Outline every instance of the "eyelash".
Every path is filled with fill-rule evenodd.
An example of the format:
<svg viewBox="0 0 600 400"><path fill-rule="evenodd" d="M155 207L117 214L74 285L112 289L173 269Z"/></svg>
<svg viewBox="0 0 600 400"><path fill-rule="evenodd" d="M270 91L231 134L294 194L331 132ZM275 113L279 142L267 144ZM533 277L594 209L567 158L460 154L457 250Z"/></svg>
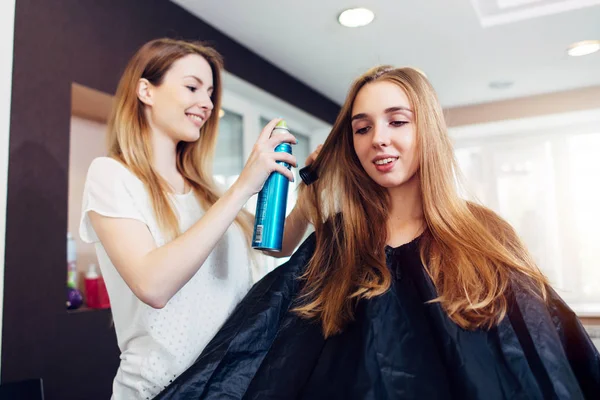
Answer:
<svg viewBox="0 0 600 400"><path fill-rule="evenodd" d="M394 127L398 127L405 126L403 125L410 123L407 121L391 121L390 124ZM362 134L366 134L371 127L369 126L368 126L356 130L355 133L360 135Z"/></svg>
<svg viewBox="0 0 600 400"><path fill-rule="evenodd" d="M195 93L198 89L197 87L191 86L185 86L193 93ZM211 91L207 93L209 94L208 95L211 99L212 101L213 96L213 92Z"/></svg>

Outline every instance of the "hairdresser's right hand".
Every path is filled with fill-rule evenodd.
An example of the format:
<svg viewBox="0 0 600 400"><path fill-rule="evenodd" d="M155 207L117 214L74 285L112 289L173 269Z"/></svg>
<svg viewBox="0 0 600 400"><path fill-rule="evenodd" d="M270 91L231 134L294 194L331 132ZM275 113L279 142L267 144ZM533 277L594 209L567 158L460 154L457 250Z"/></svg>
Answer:
<svg viewBox="0 0 600 400"><path fill-rule="evenodd" d="M323 144L319 144L313 152L306 158L305 162L305 166L309 166L310 165L315 161L323 146Z"/></svg>
<svg viewBox="0 0 600 400"><path fill-rule="evenodd" d="M281 119L277 118L270 121L263 129L257 141L254 146L246 164L235 184L249 196L256 194L261 190L270 174L275 171L287 177L291 181L295 180L292 172L283 165L277 163L278 161L287 163L297 168L296 158L292 155L285 152L275 152L274 149L281 143L285 142L296 145L297 141L293 135L289 134L279 134L274 137L270 137L273 130L277 124Z"/></svg>

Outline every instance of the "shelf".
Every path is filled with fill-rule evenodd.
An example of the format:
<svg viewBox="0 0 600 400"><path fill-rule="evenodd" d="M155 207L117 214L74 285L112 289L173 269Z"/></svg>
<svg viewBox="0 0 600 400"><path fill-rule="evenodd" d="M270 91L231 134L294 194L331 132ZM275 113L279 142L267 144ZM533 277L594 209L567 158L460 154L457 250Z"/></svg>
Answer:
<svg viewBox="0 0 600 400"><path fill-rule="evenodd" d="M110 308L90 308L85 305L77 309L71 310L67 309L67 313L70 314L88 313L89 312L103 311L107 310L110 311Z"/></svg>

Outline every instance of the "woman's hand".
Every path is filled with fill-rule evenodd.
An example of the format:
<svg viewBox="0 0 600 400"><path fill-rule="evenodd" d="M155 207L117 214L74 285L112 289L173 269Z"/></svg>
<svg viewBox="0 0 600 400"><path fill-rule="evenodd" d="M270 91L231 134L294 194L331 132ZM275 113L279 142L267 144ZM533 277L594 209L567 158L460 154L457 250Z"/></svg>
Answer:
<svg viewBox="0 0 600 400"><path fill-rule="evenodd" d="M323 144L319 144L316 149L309 155L305 161L305 166L309 166L317 157L321 150L323 146Z"/></svg>
<svg viewBox="0 0 600 400"><path fill-rule="evenodd" d="M274 149L280 144L286 142L292 144L296 144L298 140L291 134L278 134L271 137L271 133L277 124L281 119L277 118L272 120L265 126L253 148L246 164L235 184L244 191L248 197L258 193L263 187L265 182L272 172L279 172L291 181L295 180L292 172L279 162L284 162L295 167L297 166L296 158L291 154L284 152L275 152Z"/></svg>

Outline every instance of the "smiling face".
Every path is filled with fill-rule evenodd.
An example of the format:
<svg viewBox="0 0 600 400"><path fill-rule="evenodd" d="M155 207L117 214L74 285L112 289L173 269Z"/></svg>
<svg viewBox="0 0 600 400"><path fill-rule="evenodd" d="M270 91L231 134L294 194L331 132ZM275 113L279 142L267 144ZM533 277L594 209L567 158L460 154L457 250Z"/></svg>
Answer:
<svg viewBox="0 0 600 400"><path fill-rule="evenodd" d="M183 57L174 62L160 83L156 85L141 81L138 94L147 107L147 114L152 126L176 142L182 141L191 142L198 140L200 133L200 129L211 115L213 108L213 103L211 99L213 88L213 76L210 64L201 55L191 54Z"/></svg>
<svg viewBox="0 0 600 400"><path fill-rule="evenodd" d="M371 179L381 186L390 189L398 187L409 181L415 176L419 166L419 159L417 151L416 125L413 111L409 100L404 90L396 84L386 80L381 80L366 84L359 91L354 101L351 114L354 150L362 166Z"/></svg>

